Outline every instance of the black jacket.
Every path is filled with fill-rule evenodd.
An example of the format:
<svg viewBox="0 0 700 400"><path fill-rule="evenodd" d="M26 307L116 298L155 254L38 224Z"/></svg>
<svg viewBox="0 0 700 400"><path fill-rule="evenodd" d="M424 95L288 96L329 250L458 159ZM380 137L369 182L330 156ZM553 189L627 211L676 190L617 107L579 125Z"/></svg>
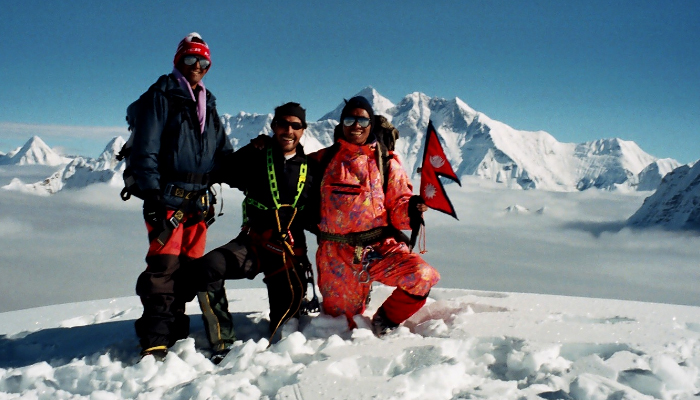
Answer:
<svg viewBox="0 0 700 400"><path fill-rule="evenodd" d="M139 102L140 107L134 126L134 138L131 163L139 188L143 191L156 189L163 191L171 184L188 191L205 190L211 183L188 179L185 174L193 174L199 177L205 177L216 172L226 155L232 153L233 148L225 133L216 109L215 97L207 89L206 96L206 126L204 132L200 133L195 101L191 99L190 94L181 88L173 75L162 75L142 96ZM164 198L167 205L177 209L182 203L183 199L165 193Z"/></svg>
<svg viewBox="0 0 700 400"><path fill-rule="evenodd" d="M310 189L314 181L315 172L317 168L314 160L308 160L302 146L298 145L295 155L286 161L281 150L275 141L268 136L265 149L257 149L249 144L240 149L227 158L226 166L221 177L223 182L241 190L246 194L245 206L246 220L243 224L260 233L272 229L277 231L277 221L274 210L275 206L270 185L270 179L267 167L267 151L271 148L280 204L292 204L298 192L299 177L302 164L307 163L306 180L296 205L297 210L290 228L296 247L306 247L305 237L303 232L309 222L309 204ZM283 229L287 227L295 211L290 207L283 207L279 209L280 225ZM267 210L262 209L246 202L249 198L263 205Z"/></svg>

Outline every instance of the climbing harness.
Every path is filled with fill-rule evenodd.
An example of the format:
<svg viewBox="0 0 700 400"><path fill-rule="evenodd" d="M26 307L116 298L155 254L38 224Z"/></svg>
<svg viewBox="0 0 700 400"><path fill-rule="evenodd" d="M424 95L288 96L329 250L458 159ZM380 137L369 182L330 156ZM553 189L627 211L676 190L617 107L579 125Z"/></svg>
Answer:
<svg viewBox="0 0 700 400"><path fill-rule="evenodd" d="M282 255L282 268L265 275L270 276L284 270L286 274L292 296L291 302L287 310L280 319L270 335L270 344L281 325L288 320L288 316L296 314L300 310L301 301L296 310L292 310L296 295L295 284L302 288L303 284L296 270L294 263L296 254L294 250L294 239L290 230L293 221L298 212L303 207L296 207L305 186L307 178L308 164L306 158L300 166L299 175L296 187L296 194L291 204L281 204L280 195L276 175L272 148L267 148L266 160L268 180L274 206L274 212L279 243L273 243L269 241L265 244L272 250ZM246 211L247 205L265 211L271 208L250 197L246 193L246 197L243 203L243 224L247 225L249 219ZM287 224L283 227L280 219L279 210L284 207L291 207L293 212ZM296 279L296 283L292 284L292 273ZM318 302L314 288L314 299Z"/></svg>
<svg viewBox="0 0 700 400"><path fill-rule="evenodd" d="M393 236L397 229L387 226L383 226L361 232L342 234L336 234L325 232L318 232L317 237L321 240L327 240L347 244L354 247L354 256L353 263L358 264L361 262L364 248L369 244L377 242L384 238Z"/></svg>
<svg viewBox="0 0 700 400"><path fill-rule="evenodd" d="M297 192L292 204L280 204L279 191L274 166L273 153L271 148L268 148L266 156L268 179L273 201L276 209L283 207L291 207L295 208L302 193L306 182L308 167L306 159L302 164L301 163L297 185ZM264 211L270 208L250 197L246 193L246 197L243 202L243 225L246 225L248 221L247 210L246 212L247 206L252 206ZM299 209L303 209L302 205Z"/></svg>

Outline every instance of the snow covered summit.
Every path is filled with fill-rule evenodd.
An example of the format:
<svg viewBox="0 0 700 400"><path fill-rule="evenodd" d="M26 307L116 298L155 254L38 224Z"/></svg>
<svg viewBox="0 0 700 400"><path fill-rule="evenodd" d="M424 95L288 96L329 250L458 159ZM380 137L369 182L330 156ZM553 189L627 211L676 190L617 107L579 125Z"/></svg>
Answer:
<svg viewBox="0 0 700 400"><path fill-rule="evenodd" d="M378 114L387 115L387 110L395 106L391 101L380 94L372 87L366 87L356 94L344 100L348 100L352 97L359 96L365 97L373 106L374 111ZM317 121L323 121L331 119L337 121L339 120L342 110L345 105L345 101L342 101L334 110L327 113Z"/></svg>
<svg viewBox="0 0 700 400"><path fill-rule="evenodd" d="M162 363L149 356L139 361L133 322L141 313L137 297L129 297L45 307L0 314L0 398L123 399L294 399L298 400L423 399L439 400L458 399L510 400L521 399L566 399L587 400L610 399L696 399L700 383L700 317L697 307L573 297L442 289L432 290L427 305L397 329L379 340L368 328L374 307L355 319L359 329L348 331L345 317L304 316L283 326L283 339L275 343L268 342L266 292L262 289L228 290L229 303L239 337L222 363L214 365L206 358L205 335L200 318L192 318L190 337L177 342ZM390 288L379 286L373 294L383 300L390 292ZM195 301L186 307L192 317L200 311Z"/></svg>
<svg viewBox="0 0 700 400"><path fill-rule="evenodd" d="M111 139L99 157L95 159L80 157L69 159L67 165L42 181L26 184L16 178L2 189L18 191L41 195L50 195L64 189L74 189L86 187L94 183L107 182L116 185L122 185L123 183L121 175L124 169L124 161L116 161L116 155L126 141L120 136Z"/></svg>
<svg viewBox="0 0 700 400"><path fill-rule="evenodd" d="M8 154L0 158L0 164L11 165L39 165L56 166L68 163L71 159L60 155L49 147L44 141L37 136L33 136L19 149Z"/></svg>

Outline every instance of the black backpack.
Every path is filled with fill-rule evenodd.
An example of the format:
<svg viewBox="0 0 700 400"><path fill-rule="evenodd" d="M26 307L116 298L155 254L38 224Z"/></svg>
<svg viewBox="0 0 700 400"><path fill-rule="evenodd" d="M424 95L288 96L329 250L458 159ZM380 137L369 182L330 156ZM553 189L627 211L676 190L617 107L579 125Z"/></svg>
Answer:
<svg viewBox="0 0 700 400"><path fill-rule="evenodd" d="M130 158L132 151L135 130L135 126L139 112L142 108L142 100L148 91L143 94L135 101L128 106L126 112L126 120L130 134L128 139L116 156L117 161L125 160L125 168L123 173L124 187L120 193L120 196L124 202L128 200L133 196L143 200L143 194L137 184L131 164ZM179 110L181 101L174 96L167 96L168 102L168 115L166 119L166 125L173 113L173 110ZM150 90L163 90L151 88Z"/></svg>
<svg viewBox="0 0 700 400"><path fill-rule="evenodd" d="M125 168L123 173L124 187L120 193L120 196L124 202L128 200L133 196L143 200L143 196L136 182L130 163L130 157L132 150L134 135L134 128L139 106L140 98L133 102L127 107L126 120L130 134L128 139L116 156L116 160L120 161L124 160L125 164Z"/></svg>

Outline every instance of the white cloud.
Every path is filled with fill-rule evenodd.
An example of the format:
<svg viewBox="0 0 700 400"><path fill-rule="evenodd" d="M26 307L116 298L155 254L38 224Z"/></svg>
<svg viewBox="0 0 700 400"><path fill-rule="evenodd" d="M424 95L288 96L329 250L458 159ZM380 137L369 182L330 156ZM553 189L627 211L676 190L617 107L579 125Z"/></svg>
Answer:
<svg viewBox="0 0 700 400"><path fill-rule="evenodd" d="M446 189L455 206L460 221L432 209L425 214L427 252L423 257L440 271L442 279L438 287L570 295L700 305L700 297L696 283L700 278L697 262L700 257L700 237L665 232L620 230L623 223L644 201L644 194L626 194L596 191L566 193L535 190L509 190L485 181L466 179L462 186L448 185ZM5 234L0 242L0 269L21 267L36 276L35 281L0 282L0 311L49 304L133 294L133 285L138 274L144 267L146 236L141 213L141 201L135 198L124 203L119 197L120 187L100 184L81 190L67 190L46 198L0 190L0 209L11 211L13 220L34 228L28 238ZM209 232L208 249L224 244L237 235L240 225L241 193L227 188L224 192L224 216L219 217ZM31 290L36 280L48 285L57 278L63 284L60 288L41 296L3 298L3 293L12 293L12 289ZM105 272L112 278L94 283L88 290L74 287L89 276L105 276ZM534 210L545 209L544 213L507 214L504 209L515 204ZM233 287L263 287L261 280L232 283ZM316 249L314 239L309 237L309 250L312 260ZM7 181L10 172L0 170L0 180ZM57 277L44 271L60 271ZM6 229L19 229L15 222Z"/></svg>

